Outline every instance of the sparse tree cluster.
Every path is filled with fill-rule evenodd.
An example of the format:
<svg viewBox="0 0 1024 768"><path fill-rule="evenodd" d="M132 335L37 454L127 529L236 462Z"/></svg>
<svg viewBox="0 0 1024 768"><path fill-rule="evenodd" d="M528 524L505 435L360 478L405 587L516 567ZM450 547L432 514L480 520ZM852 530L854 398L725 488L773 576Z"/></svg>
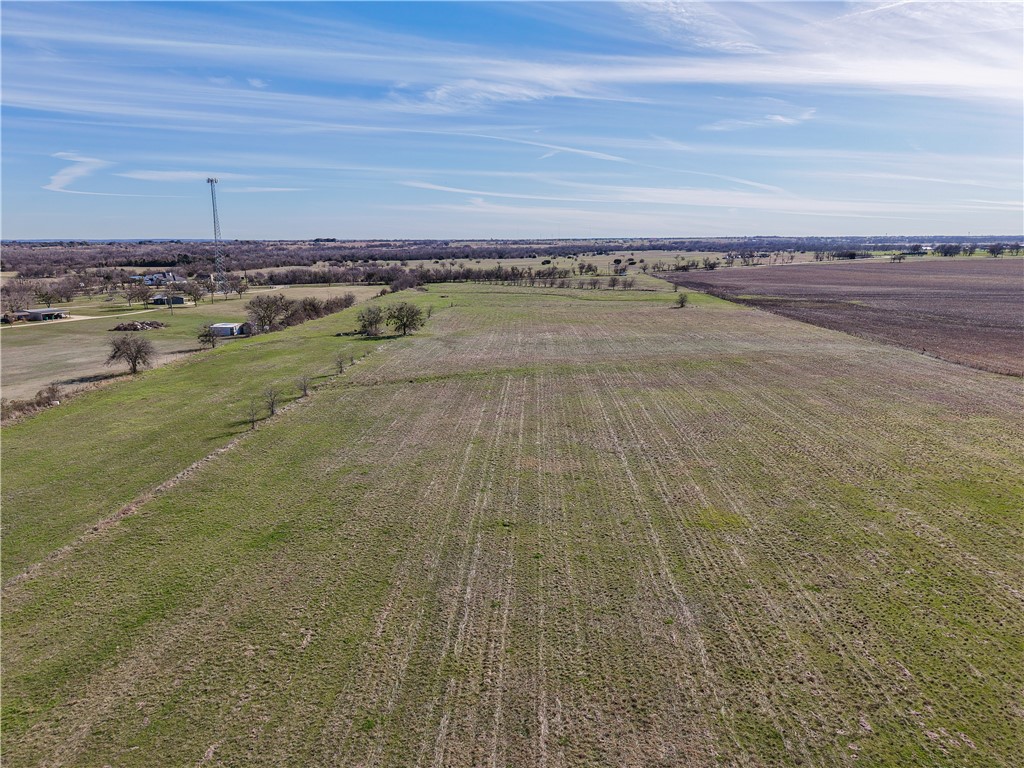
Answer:
<svg viewBox="0 0 1024 768"><path fill-rule="evenodd" d="M239 298L242 298L244 293L248 291L250 286L248 281L240 276L232 274L227 276L225 283L225 292L233 292L237 294Z"/></svg>
<svg viewBox="0 0 1024 768"><path fill-rule="evenodd" d="M313 297L305 297L299 300L288 299L281 294L263 294L255 297L246 304L246 310L254 333L264 333L295 325L349 308L355 303L355 295L348 293L340 297L335 297L324 300Z"/></svg>
<svg viewBox="0 0 1024 768"><path fill-rule="evenodd" d="M369 305L361 309L357 317L359 334L372 337L380 335L385 325L391 326L397 334L406 335L422 328L426 321L428 315L420 307L409 302L399 302L385 308L375 304Z"/></svg>
<svg viewBox="0 0 1024 768"><path fill-rule="evenodd" d="M288 313L294 302L288 299L283 294L263 294L255 297L248 302L245 308L254 333L264 333L273 331L284 327L282 323L283 319Z"/></svg>
<svg viewBox="0 0 1024 768"><path fill-rule="evenodd" d="M12 280L5 282L0 292L0 306L4 313L16 312L30 308L35 296L36 291L33 283L26 280Z"/></svg>
<svg viewBox="0 0 1024 768"><path fill-rule="evenodd" d="M129 307L135 302L143 303L145 306L153 296L153 289L140 281L129 282L125 289L125 295Z"/></svg>

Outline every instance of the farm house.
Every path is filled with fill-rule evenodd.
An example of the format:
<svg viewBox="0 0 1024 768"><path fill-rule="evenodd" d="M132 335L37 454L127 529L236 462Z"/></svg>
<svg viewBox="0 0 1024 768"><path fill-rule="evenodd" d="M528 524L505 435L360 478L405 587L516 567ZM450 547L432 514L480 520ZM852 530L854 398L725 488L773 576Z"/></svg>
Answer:
<svg viewBox="0 0 1024 768"><path fill-rule="evenodd" d="M210 327L213 333L219 337L228 337L247 336L251 334L251 326L248 322L238 323L231 323L225 322L213 324Z"/></svg>
<svg viewBox="0 0 1024 768"><path fill-rule="evenodd" d="M185 283L186 279L172 272L169 271L165 272L159 272L154 274L142 275L132 275L129 279L135 281L141 281L148 286L158 286L170 283Z"/></svg>

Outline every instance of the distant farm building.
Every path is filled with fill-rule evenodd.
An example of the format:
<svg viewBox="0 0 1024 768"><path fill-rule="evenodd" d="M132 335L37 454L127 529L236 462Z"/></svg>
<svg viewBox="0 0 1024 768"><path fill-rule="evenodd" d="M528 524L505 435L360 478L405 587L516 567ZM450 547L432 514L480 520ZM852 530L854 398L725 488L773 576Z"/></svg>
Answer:
<svg viewBox="0 0 1024 768"><path fill-rule="evenodd" d="M66 310L58 309L45 308L43 309L33 309L27 310L22 313L14 313L17 314L22 314L26 320L33 321L43 321L68 318L69 314Z"/></svg>
<svg viewBox="0 0 1024 768"><path fill-rule="evenodd" d="M144 282L146 286L158 286L170 283L183 283L188 281L186 279L171 272L167 271L146 275L135 275L130 277L131 280Z"/></svg>
<svg viewBox="0 0 1024 768"><path fill-rule="evenodd" d="M169 297L164 294L159 294L154 296L150 299L150 303L158 305L185 305L185 299L183 296L175 295Z"/></svg>
<svg viewBox="0 0 1024 768"><path fill-rule="evenodd" d="M210 326L212 332L219 337L224 337L247 336L251 334L251 324L246 322L240 323L226 323L217 323Z"/></svg>

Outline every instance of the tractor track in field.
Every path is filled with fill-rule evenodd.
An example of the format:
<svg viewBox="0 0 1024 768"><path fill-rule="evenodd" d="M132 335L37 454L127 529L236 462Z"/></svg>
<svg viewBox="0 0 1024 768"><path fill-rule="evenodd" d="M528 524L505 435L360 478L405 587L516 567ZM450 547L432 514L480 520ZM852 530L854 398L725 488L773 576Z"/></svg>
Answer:
<svg viewBox="0 0 1024 768"><path fill-rule="evenodd" d="M33 564L27 570L8 579L3 586L5 590L10 587L33 578L43 567L57 563L81 547L118 525L121 521L138 513L141 508L154 499L172 489L198 472L224 454L230 452L245 440L250 432L245 432L185 468L172 477L136 497L109 516L92 525L87 531L71 542L53 551L43 560ZM300 404L296 402L277 409L279 414Z"/></svg>
<svg viewBox="0 0 1024 768"><path fill-rule="evenodd" d="M33 564L24 571L9 578L3 585L3 590L33 578L43 567L60 562L70 554L120 524L124 519L136 515L145 505L176 487L243 443L256 432L272 425L279 417L308 404L308 397L303 397L278 407L274 415L257 422L255 428L242 432L223 445L190 464L170 478L138 495L111 515L96 522L74 540L49 553L44 559ZM346 374L334 374L323 386L310 393L329 388Z"/></svg>

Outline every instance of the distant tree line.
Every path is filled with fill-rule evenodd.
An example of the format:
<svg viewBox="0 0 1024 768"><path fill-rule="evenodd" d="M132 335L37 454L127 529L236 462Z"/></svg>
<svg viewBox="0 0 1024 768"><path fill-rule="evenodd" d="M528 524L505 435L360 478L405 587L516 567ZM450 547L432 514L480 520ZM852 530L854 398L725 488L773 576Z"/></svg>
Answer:
<svg viewBox="0 0 1024 768"><path fill-rule="evenodd" d="M290 267L369 267L384 262L469 262L487 259L499 260L577 258L621 252L706 252L726 254L763 254L789 252L837 252L905 249L920 238L890 236L882 237L788 237L628 239L606 240L494 240L476 244L447 241L379 241L354 243L325 238L307 241L230 241L222 244L226 271L243 272ZM81 276L87 270L115 269L134 274L145 270L172 269L191 277L211 274L214 262L213 242L172 241L98 242L5 242L0 257L0 269L14 271L24 278L57 277L73 272ZM1006 250L1021 249L1015 238L1001 236L993 238L945 236L932 239L932 245L973 245L986 248L993 243L1003 243Z"/></svg>

